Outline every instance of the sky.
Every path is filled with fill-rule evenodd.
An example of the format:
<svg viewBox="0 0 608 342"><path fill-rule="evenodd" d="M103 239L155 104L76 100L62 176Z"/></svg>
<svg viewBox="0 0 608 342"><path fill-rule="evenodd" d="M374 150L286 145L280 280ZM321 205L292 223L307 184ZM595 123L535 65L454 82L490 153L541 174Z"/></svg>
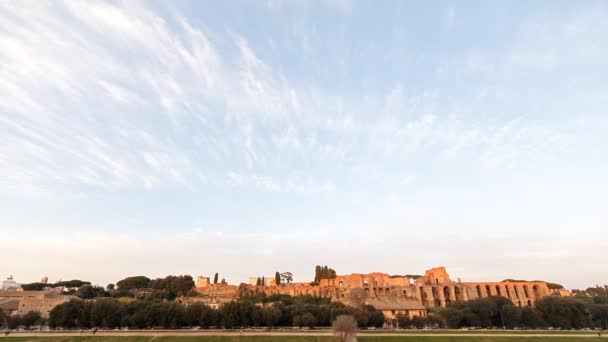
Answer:
<svg viewBox="0 0 608 342"><path fill-rule="evenodd" d="M245 282L248 277L290 271L296 281L311 281L317 264L333 266L338 274L359 273L419 274L432 267L444 265L453 279L465 281L497 281L507 278L553 281L574 289L608 283L608 113L608 3L604 1L548 1L489 3L485 1L185 1L23 1L0 1L0 277L14 276L19 283L76 278L104 285L135 274L153 277L182 274L210 276L217 272L230 283Z"/></svg>

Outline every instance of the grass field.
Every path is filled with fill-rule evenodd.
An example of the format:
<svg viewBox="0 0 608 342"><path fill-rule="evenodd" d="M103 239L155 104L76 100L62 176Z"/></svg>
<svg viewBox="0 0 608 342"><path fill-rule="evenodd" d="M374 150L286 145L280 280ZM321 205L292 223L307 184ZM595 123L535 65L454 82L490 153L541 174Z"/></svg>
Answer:
<svg viewBox="0 0 608 342"><path fill-rule="evenodd" d="M135 342L146 342L150 341L159 342L171 341L184 342L334 342L339 341L336 337L330 336L85 336L81 337L65 336L31 337L12 337L0 337L0 341L15 342ZM585 336L520 336L516 335L510 336L409 336L358 336L357 340L363 342L412 342L416 341L425 342L533 342L539 342L546 341L550 342L585 341L599 341L599 337ZM602 340L608 340L603 337Z"/></svg>

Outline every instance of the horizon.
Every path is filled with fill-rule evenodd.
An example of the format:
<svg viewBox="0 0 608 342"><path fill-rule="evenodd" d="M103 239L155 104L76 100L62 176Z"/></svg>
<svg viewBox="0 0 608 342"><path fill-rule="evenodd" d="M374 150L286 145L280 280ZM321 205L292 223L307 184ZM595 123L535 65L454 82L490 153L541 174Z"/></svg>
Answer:
<svg viewBox="0 0 608 342"><path fill-rule="evenodd" d="M417 3L334 0L302 1L236 1L229 4L185 0L167 3L148 1L0 1L0 277L14 276L20 283L36 281L42 277L86 280L103 286L134 274L155 278L173 274L206 275L218 272L231 282L253 276L251 270L292 272L295 280L308 279L316 265L329 265L340 274L380 272L391 274L419 273L435 265L444 265L451 277L475 281L497 281L508 278L542 280L561 284L568 289L608 284L608 271L600 265L608 258L608 135L608 43L608 5L607 1L507 3L500 7L479 1Z"/></svg>
<svg viewBox="0 0 608 342"><path fill-rule="evenodd" d="M199 277L213 279L215 272L205 274L197 274L195 275L187 273L181 274L168 274L155 277L144 274L132 274L116 280L99 283L91 282L91 285L105 287L110 284L114 284L126 278L131 277L143 276L152 280L165 278L167 276L191 276L195 283ZM526 282L541 282L562 284L556 281L540 279L502 278L504 279L463 279L457 276L452 279L449 270L445 269L453 282L464 283L489 282L495 282L510 281L517 282L521 281ZM337 272L337 276L346 276L350 275L379 273L380 274L386 274L392 277L405 277L409 276L420 277L424 276L425 272L429 270L443 267L445 266L434 266L428 268L421 272L394 274L381 271L344 273ZM251 278L260 278L266 276L253 274L242 280L233 280L227 279L218 271L218 281L225 280L228 285L238 285L243 283L248 284ZM19 285L37 283L43 278L47 278L47 284L52 284L64 281L80 280L81 281L89 281L88 279L78 278L59 278L53 282L51 277L43 276L38 281L18 282ZM314 280L314 275L308 279L294 278L296 280L289 282L293 284L307 284ZM570 288L563 286L567 290L584 290L587 288L592 288L597 286L602 287L608 286L607 284L595 284L579 288ZM274 273L277 272L281 273L285 271L275 270L277 271L267 272L268 279L274 279ZM5 279L14 279L12 274ZM330 266L328 265L319 265L322 266Z"/></svg>

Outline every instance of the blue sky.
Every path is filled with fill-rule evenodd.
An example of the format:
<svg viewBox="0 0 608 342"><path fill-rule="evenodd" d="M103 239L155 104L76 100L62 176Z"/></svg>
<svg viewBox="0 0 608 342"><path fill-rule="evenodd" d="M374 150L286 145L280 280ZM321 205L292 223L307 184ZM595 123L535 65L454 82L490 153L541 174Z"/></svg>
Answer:
<svg viewBox="0 0 608 342"><path fill-rule="evenodd" d="M83 278L104 284L135 274L162 276L169 274L208 275L218 271L232 283L277 270L293 272L297 280L309 281L315 264L330 264L340 273L381 271L393 274L420 273L433 266L446 265L452 276L468 280L498 280L509 277L552 280L576 288L608 282L608 272L600 266L608 256L608 137L608 43L608 5L602 1L506 3L435 1L430 2L376 1L179 1L173 2L19 1L0 4L0 272L25 283L46 276L52 279Z"/></svg>

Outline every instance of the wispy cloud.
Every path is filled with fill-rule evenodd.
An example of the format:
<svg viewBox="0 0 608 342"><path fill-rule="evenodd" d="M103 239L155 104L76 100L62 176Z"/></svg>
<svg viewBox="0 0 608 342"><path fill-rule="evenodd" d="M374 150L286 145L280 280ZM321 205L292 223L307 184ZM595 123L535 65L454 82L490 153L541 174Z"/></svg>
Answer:
<svg viewBox="0 0 608 342"><path fill-rule="evenodd" d="M482 242L502 246L503 240L529 230L537 232L549 229L563 238L576 226L578 233L593 234L604 227L606 151L605 131L608 127L606 74L606 9L581 6L572 12L555 7L504 19L509 32L476 29L471 10L458 6L429 11L403 11L404 7L351 1L243 2L229 14L209 3L176 3L76 1L58 2L0 2L0 217L0 229L34 226L32 235L54 229L48 221L56 220L65 236L35 238L46 254L56 246L111 244L101 227L124 228L126 235L115 236L116 258L131 256L128 244L146 234L137 231L171 222L185 223L168 231L174 235L165 256L173 253L193 262L179 271L197 273L195 261L211 259L187 239L218 246L212 253L233 253L225 267L238 264L238 255L258 255L265 261L258 266L277 268L276 254L294 252L288 260L300 266L311 261L303 250L294 249L303 230L316 242L326 237L337 250L335 262L345 264L358 253L369 255L365 265L372 271L387 249L402 263L402 247L415 244L411 254L428 252L423 246L439 246L447 248L423 263L414 260L412 268L422 269L459 253L458 249L437 242L456 231L479 236ZM504 254L489 260L515 266L517 254L532 256L537 243L516 241ZM578 262L574 248L565 256L550 248L537 265L559 261ZM12 240L0 239L0 254L13 255L19 247L16 234ZM224 226L223 237L187 231L191 227ZM143 254L163 245L158 240L139 247L134 261L144 263ZM69 236L80 226L91 227L92 235ZM454 246L474 251L474 242L459 242ZM461 262L484 266L483 260L471 260L462 255ZM333 232L348 237L336 245ZM378 250L376 244L400 243ZM289 241L282 247L275 237ZM406 237L392 238L404 230Z"/></svg>

